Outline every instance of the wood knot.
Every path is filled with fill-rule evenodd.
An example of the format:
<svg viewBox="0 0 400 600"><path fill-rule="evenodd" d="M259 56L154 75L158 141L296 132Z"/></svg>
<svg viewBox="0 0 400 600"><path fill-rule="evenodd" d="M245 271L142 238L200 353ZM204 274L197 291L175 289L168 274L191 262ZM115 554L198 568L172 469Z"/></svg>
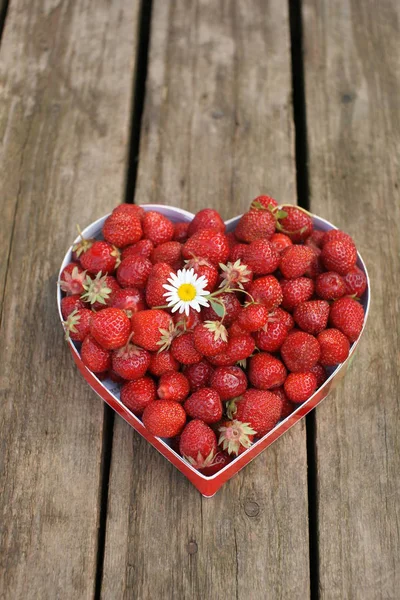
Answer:
<svg viewBox="0 0 400 600"><path fill-rule="evenodd" d="M342 103L346 104L352 102L354 98L354 95L349 93L346 93L342 95L341 99Z"/></svg>
<svg viewBox="0 0 400 600"><path fill-rule="evenodd" d="M196 554L198 550L198 546L196 542L197 541L191 540L187 545L187 550L190 555Z"/></svg>
<svg viewBox="0 0 400 600"><path fill-rule="evenodd" d="M253 501L249 501L245 503L244 510L247 516L251 517L255 517L259 514L260 508L258 504Z"/></svg>

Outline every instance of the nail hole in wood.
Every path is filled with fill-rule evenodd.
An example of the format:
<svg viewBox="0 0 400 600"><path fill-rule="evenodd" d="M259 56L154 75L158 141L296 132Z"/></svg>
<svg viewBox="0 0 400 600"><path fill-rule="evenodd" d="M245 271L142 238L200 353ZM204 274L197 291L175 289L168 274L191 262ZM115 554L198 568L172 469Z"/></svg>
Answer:
<svg viewBox="0 0 400 600"><path fill-rule="evenodd" d="M256 517L259 513L260 508L259 506L256 502L252 501L247 501L244 507L244 508L246 515L250 517Z"/></svg>
<svg viewBox="0 0 400 600"><path fill-rule="evenodd" d="M187 546L187 550L190 555L196 554L198 550L198 546L196 542L197 541L190 541Z"/></svg>

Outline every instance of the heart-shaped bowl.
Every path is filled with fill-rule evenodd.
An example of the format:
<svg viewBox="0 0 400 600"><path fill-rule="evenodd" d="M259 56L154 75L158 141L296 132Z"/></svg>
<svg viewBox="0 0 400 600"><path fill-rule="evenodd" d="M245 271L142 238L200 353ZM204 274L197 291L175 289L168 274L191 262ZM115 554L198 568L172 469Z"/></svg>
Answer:
<svg viewBox="0 0 400 600"><path fill-rule="evenodd" d="M365 313L363 329L357 341L352 344L348 358L345 362L330 370L328 379L311 397L286 418L281 420L273 429L230 463L214 475L210 476L205 476L194 468L170 447L168 440L156 437L149 433L140 419L133 414L120 400L119 385L109 379L101 380L85 367L81 359L79 350L81 345L69 340L69 346L74 360L83 376L94 391L142 436L150 443L167 459L187 477L203 496L211 497L219 490L221 486L320 403L337 385L349 368L355 351L365 327L370 305L370 283L367 270L360 254L358 253L357 264L367 277L367 288L361 300ZM157 211L169 218L173 222L190 222L194 217L193 213L174 207L154 204L142 205L146 211ZM109 215L105 215L87 227L82 233L85 238L95 238L102 239L101 233L104 222ZM330 223L318 216L313 216L313 222L316 229L326 231L337 228ZM241 215L226 221L227 232L234 231ZM60 276L63 269L72 259L72 245L65 256L60 269ZM57 294L57 301L60 318L63 322L61 311L62 294L58 285ZM76 238L75 243L80 239Z"/></svg>

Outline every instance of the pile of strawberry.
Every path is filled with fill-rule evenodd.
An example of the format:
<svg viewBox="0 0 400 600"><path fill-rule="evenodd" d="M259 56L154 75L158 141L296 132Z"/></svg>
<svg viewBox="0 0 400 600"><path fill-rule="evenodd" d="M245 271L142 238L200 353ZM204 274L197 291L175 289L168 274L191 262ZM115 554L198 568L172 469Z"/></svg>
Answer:
<svg viewBox="0 0 400 600"><path fill-rule="evenodd" d="M63 269L59 283L64 294L61 305L67 337L80 344L81 361L100 378L108 377L121 384L120 399L153 435L170 439L171 447L205 475L214 474L271 430L322 385L331 369L346 359L363 326L364 314L360 299L367 287L366 275L356 266L357 250L350 236L338 229L325 232L314 230L311 216L300 207L281 205L268 196L260 196L251 203L250 208L240 219L234 232L226 233L225 225L218 212L212 209L201 210L190 223L174 223L159 213L133 205L119 205L104 222L103 240L83 239L73 247L73 261ZM210 304L199 312L190 309L189 315L174 313L166 305L164 284L179 269L193 269L195 274L207 278Z"/></svg>

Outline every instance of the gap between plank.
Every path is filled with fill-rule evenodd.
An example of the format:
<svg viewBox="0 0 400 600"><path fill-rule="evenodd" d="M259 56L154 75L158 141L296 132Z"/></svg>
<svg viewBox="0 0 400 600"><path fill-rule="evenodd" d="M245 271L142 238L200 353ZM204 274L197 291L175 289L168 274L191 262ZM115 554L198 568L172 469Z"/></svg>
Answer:
<svg viewBox="0 0 400 600"><path fill-rule="evenodd" d="M137 57L133 80L133 87L129 145L124 202L133 203L136 184L139 147L140 143L141 127L144 103L148 61L148 54L151 22L152 0L142 0L138 22L137 49ZM103 437L100 480L100 508L97 547L97 555L94 600L100 600L103 574L108 510L108 495L112 455L115 413L108 405L104 403Z"/></svg>
<svg viewBox="0 0 400 600"><path fill-rule="evenodd" d="M301 0L289 0L291 47L292 82L293 98L293 116L295 132L295 149L296 171L297 197L299 206L309 210L310 203L309 188L306 107L304 68L302 20ZM318 536L317 478L316 449L316 427L315 414L313 410L306 418L306 436L308 469L307 473L308 491L309 546L310 584L310 600L319 600L319 559Z"/></svg>
<svg viewBox="0 0 400 600"><path fill-rule="evenodd" d="M8 9L9 4L9 0L0 0L0 43L2 42L1 41L5 25Z"/></svg>

